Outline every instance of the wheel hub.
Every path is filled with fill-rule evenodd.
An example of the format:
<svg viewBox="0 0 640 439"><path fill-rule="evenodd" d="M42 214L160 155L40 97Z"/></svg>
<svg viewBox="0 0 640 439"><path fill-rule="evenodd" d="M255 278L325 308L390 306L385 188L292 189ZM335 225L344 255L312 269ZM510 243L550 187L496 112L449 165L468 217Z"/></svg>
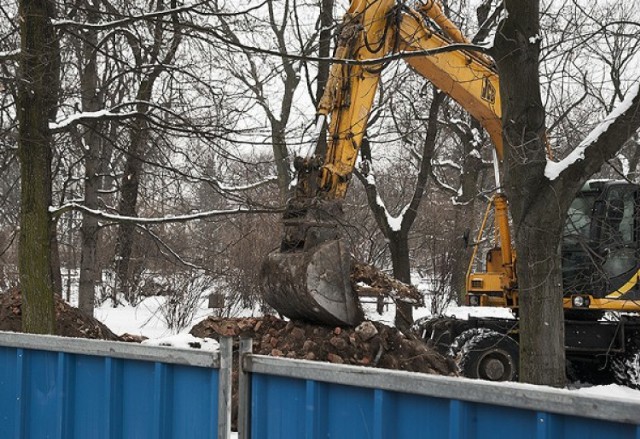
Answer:
<svg viewBox="0 0 640 439"><path fill-rule="evenodd" d="M499 359L493 358L489 358L484 363L484 371L488 379L492 381L497 381L502 379L505 374L505 367L503 363Z"/></svg>

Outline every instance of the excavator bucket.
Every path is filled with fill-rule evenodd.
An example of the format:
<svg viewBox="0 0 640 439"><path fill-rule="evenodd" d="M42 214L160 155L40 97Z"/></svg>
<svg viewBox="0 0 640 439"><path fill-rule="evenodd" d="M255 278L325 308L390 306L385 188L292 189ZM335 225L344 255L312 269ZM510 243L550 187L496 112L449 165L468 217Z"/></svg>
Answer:
<svg viewBox="0 0 640 439"><path fill-rule="evenodd" d="M264 298L269 305L290 319L314 322L326 325L340 325L355 326L363 320L363 313L356 293L352 290L350 282L350 257L347 243L340 239L325 241L308 250L296 250L288 252L275 251L269 254L263 263L261 276L264 290Z"/></svg>

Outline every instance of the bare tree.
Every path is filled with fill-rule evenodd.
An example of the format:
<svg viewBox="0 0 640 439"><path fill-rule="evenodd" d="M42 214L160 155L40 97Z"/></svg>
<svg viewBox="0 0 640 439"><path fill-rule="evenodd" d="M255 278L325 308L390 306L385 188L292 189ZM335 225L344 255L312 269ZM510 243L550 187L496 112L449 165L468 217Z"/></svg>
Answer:
<svg viewBox="0 0 640 439"><path fill-rule="evenodd" d="M82 241L78 298L78 307L89 315L93 315L95 300L95 285L100 279L100 271L97 262L98 235L99 227L98 218L85 214L82 219L81 237ZM90 27L81 33L83 39L78 42L80 55L79 60L81 64L78 67L80 78L81 111L86 112L96 112L103 108L102 95L99 91L98 80L98 32ZM98 209L99 205L98 199L101 180L98 175L102 138L99 120L88 121L84 127L84 133L76 137L80 144L86 152L84 163L84 205L90 209ZM100 20L99 3L94 0L84 2L83 7L87 15L87 24L93 24Z"/></svg>
<svg viewBox="0 0 640 439"><path fill-rule="evenodd" d="M578 148L580 160L569 159L555 176L547 164L547 148L545 124L545 110L541 100L539 64L540 44L540 4L538 0L504 1L507 13L496 34L494 56L498 63L503 110L503 121L505 152L504 168L505 186L510 203L518 261L517 268L519 285L520 321L520 376L523 381L562 387L565 380L564 338L562 300L562 281L560 265L559 244L566 214L574 195L584 182L618 151L626 140L633 135L640 125L640 97L637 93L637 86L627 97L623 105L593 136L586 139Z"/></svg>
<svg viewBox="0 0 640 439"><path fill-rule="evenodd" d="M20 52L20 38L17 20L0 20L0 195L0 260L2 267L0 271L0 288L5 289L18 284L16 247L18 230L20 197L20 190L19 181L20 169L17 154L17 139L15 105L17 83L13 80L16 76L17 67L16 62ZM17 6L16 2L1 1L0 6L0 13L7 18L11 18L17 15Z"/></svg>
<svg viewBox="0 0 640 439"><path fill-rule="evenodd" d="M143 161L146 155L151 136L148 123L144 115L150 110L150 103L154 90L154 86L160 75L172 64L181 41L180 24L178 13L173 13L168 24L161 18L151 20L153 39L148 47L141 46L139 39L129 42L136 61L136 67L140 72L140 80L136 97L136 112L141 116L134 119L131 129L123 175L120 187L120 198L118 211L124 216L136 216L136 211ZM121 224L117 240L116 256L117 260L116 271L120 289L128 298L130 293L129 276L129 265L134 238L134 227L130 224ZM170 0L169 5L160 0L155 6L155 11L159 12L167 8L175 10L177 6L177 0ZM148 71L145 66L152 66Z"/></svg>
<svg viewBox="0 0 640 439"><path fill-rule="evenodd" d="M320 22L323 27L306 34L301 26L300 14L303 9L295 3L266 0L265 21L245 16L232 22L223 16L219 17L224 36L238 48L242 57L241 61L236 56L221 55L221 59L226 60L228 71L250 95L253 101L264 113L268 122L269 135L268 140L271 146L277 172L279 192L283 203L289 198L292 175L288 135L290 120L296 105L295 98L297 90L302 78L303 61L299 57L311 54L315 49L316 40L319 32L323 34L322 47L323 52L328 51L325 27L329 21L326 10L322 13ZM267 47L274 47L275 51L283 56L274 60L263 56L252 47L243 43L239 35L248 32L253 40L258 33L266 40ZM286 56L294 50L298 51L295 58ZM280 82L278 86L280 91L273 91L273 83ZM331 2L322 3L324 8L331 8ZM319 81L327 80L321 76L327 73L321 70Z"/></svg>
<svg viewBox="0 0 640 439"><path fill-rule="evenodd" d="M55 116L59 78L59 51L58 40L51 21L55 16L55 2L48 0L19 2L20 31L21 39L19 63L20 63L17 101L19 158L21 163L21 202L19 259L20 281L23 298L22 313L23 331L37 333L53 333L55 328L55 317L53 303L53 268L52 238L55 234L55 225L49 213L52 192L51 169L52 148L48 120Z"/></svg>

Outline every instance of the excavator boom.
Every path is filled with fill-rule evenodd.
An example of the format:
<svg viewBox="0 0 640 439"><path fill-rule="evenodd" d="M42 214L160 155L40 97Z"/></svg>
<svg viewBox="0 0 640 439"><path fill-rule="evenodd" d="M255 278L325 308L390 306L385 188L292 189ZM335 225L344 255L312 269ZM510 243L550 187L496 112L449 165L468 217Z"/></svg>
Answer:
<svg viewBox="0 0 640 439"><path fill-rule="evenodd" d="M276 310L287 317L332 325L356 325L362 318L358 298L350 285L350 260L348 242L339 236L338 228L342 215L341 203L346 194L361 146L383 68L391 56L403 58L413 69L455 100L483 125L489 134L501 159L502 143L498 78L490 60L482 54L458 48L454 44L469 44L461 32L443 13L437 1L430 0L417 9L412 9L393 0L353 0L340 28L335 58L323 96L318 106L318 114L329 118L327 151L323 158L315 155L295 160L298 178L295 196L289 202L283 217L284 235L280 249L268 254L262 269L264 299ZM435 29L431 23L436 23L440 29Z"/></svg>

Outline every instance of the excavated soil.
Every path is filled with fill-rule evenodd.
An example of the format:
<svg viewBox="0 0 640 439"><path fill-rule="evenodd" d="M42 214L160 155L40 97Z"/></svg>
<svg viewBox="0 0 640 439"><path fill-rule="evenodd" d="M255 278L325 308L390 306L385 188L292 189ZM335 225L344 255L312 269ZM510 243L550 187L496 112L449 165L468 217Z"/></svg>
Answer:
<svg viewBox="0 0 640 439"><path fill-rule="evenodd" d="M337 327L328 327L294 321L287 322L272 316L266 316L259 318L209 318L195 325L190 332L193 336L204 338L208 337L218 339L220 335L252 337L254 343L253 352L257 354L356 365L447 375L454 375L456 368L452 361L446 358L413 336L406 336L396 329L377 322L365 322L355 328Z"/></svg>
<svg viewBox="0 0 640 439"><path fill-rule="evenodd" d="M112 340L122 340L116 335L105 325L96 319L69 305L59 297L55 295L56 331L57 335L69 337L97 339ZM13 290L0 295L0 330L18 332L22 332L22 298L19 290Z"/></svg>

